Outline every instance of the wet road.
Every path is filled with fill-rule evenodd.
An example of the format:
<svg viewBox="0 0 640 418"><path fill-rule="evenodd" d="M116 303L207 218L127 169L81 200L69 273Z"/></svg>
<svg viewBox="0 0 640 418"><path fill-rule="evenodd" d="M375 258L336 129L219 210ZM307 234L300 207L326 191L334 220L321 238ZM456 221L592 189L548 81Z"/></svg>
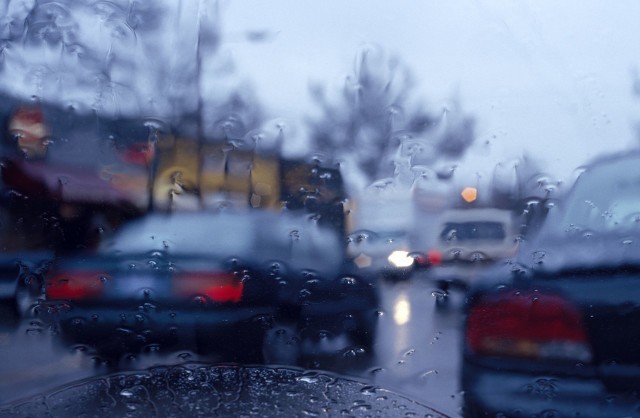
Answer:
<svg viewBox="0 0 640 418"><path fill-rule="evenodd" d="M458 416L461 397L458 385L460 342L461 302L464 295L453 293L450 297L450 305L445 309L436 309L436 297L432 294L435 289L424 277L414 277L411 281L395 283L381 282L381 306L378 337L375 347L377 357L373 367L354 376L359 379L402 394L451 416ZM63 346L58 343L54 332L36 320L22 322L17 328L2 327L0 336L0 403L8 402L37 394L77 380L107 373L107 368L93 357L82 350ZM159 364L177 364L189 360L203 360L194 354L183 352L167 356L152 354L132 358L129 364L120 365L130 369L142 369Z"/></svg>

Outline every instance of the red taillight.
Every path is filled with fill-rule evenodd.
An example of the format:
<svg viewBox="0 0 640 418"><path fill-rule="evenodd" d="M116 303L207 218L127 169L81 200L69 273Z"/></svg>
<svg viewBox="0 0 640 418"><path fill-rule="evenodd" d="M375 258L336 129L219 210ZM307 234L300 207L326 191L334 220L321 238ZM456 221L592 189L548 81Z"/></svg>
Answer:
<svg viewBox="0 0 640 418"><path fill-rule="evenodd" d="M175 295L181 297L193 297L204 296L215 302L239 302L242 297L244 284L235 274L228 272L212 273L204 272L202 273L188 273L182 274L174 278L174 283L173 287Z"/></svg>
<svg viewBox="0 0 640 418"><path fill-rule="evenodd" d="M67 299L72 300L97 298L101 296L103 292L105 283L109 279L103 274L94 272L78 271L60 272L54 274L53 278L47 280L45 291L46 299L53 300Z"/></svg>
<svg viewBox="0 0 640 418"><path fill-rule="evenodd" d="M429 265L436 266L442 264L442 254L440 251L433 249L435 250L429 250L426 254L427 260L429 264Z"/></svg>
<svg viewBox="0 0 640 418"><path fill-rule="evenodd" d="M485 297L471 308L467 319L466 338L467 345L471 352L478 355L557 359L569 359L589 362L592 356L586 333L579 311L566 300L559 296L534 292Z"/></svg>
<svg viewBox="0 0 640 418"><path fill-rule="evenodd" d="M413 254L415 264L419 267L424 267L437 266L442 263L442 255L440 251L436 250L430 250L423 254Z"/></svg>
<svg viewBox="0 0 640 418"><path fill-rule="evenodd" d="M128 163L137 165L146 166L152 161L155 156L155 144L151 143L146 144L135 144L131 146L125 150L120 152L119 155L120 159Z"/></svg>

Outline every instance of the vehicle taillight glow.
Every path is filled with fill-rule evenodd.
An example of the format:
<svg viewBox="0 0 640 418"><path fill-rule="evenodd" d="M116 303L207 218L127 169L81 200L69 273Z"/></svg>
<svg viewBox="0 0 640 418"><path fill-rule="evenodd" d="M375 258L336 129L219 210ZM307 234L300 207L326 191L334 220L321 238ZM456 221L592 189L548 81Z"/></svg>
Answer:
<svg viewBox="0 0 640 418"><path fill-rule="evenodd" d="M592 357L591 349L579 311L566 300L559 296L534 292L486 297L472 307L468 315L466 333L466 343L471 352L477 355L517 357L545 359L590 361Z"/></svg>
<svg viewBox="0 0 640 418"><path fill-rule="evenodd" d="M96 298L101 296L104 290L105 283L109 279L103 274L94 272L78 271L60 272L55 274L52 278L47 280L45 291L46 298L50 300L75 300Z"/></svg>
<svg viewBox="0 0 640 418"><path fill-rule="evenodd" d="M242 299L244 283L236 277L233 273L227 272L211 273L205 272L201 273L188 273L182 274L174 278L173 290L177 297L189 297L204 296L215 302L238 302Z"/></svg>
<svg viewBox="0 0 640 418"><path fill-rule="evenodd" d="M442 253L435 249L433 249L428 251L423 254L415 253L410 255L414 258L414 262L417 267L430 267L437 266L442 264Z"/></svg>
<svg viewBox="0 0 640 418"><path fill-rule="evenodd" d="M436 266L442 264L442 254L439 250L431 249L433 250L429 250L426 254L429 265Z"/></svg>

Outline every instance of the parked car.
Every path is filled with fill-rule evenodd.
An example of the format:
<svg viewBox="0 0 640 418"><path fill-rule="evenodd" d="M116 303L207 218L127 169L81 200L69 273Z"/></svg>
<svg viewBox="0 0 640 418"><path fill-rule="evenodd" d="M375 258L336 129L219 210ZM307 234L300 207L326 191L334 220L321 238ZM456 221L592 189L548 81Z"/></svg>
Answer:
<svg viewBox="0 0 640 418"><path fill-rule="evenodd" d="M249 211L240 213L185 213L149 215L124 227L92 253L79 254L56 260L46 277L45 300L40 307L40 315L59 328L61 338L68 344L85 344L113 362L125 354L143 351L185 348L209 355L217 355L221 361L256 363L275 361L302 365L327 356L338 356L341 350L361 348L370 353L374 337L377 290L374 284L343 276L344 255L338 235L332 230L319 227L311 217ZM273 329L289 326L294 332L289 343L295 345L294 357L272 360L269 337L274 337Z"/></svg>
<svg viewBox="0 0 640 418"><path fill-rule="evenodd" d="M565 199L550 212L539 234L529 242L524 242L515 261L502 264L477 279L468 295L464 331L462 378L466 416L526 416L617 417L638 415L640 403L640 303L640 182L640 152L602 159L587 167Z"/></svg>

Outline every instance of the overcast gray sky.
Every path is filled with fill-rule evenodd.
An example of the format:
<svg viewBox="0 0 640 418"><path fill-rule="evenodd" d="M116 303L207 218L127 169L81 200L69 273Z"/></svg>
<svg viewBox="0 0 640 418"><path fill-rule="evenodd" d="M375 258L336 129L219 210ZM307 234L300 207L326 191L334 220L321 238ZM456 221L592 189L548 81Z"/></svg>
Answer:
<svg viewBox="0 0 640 418"><path fill-rule="evenodd" d="M309 82L321 83L338 93L353 65L357 51L365 45L376 44L390 55L399 57L417 79L416 93L434 113L450 107L456 97L465 113L475 116L477 140L457 172L473 178L478 170L488 174L498 162L508 162L526 152L548 164L550 172L569 179L573 170L599 154L638 145L633 125L640 121L640 101L633 93L634 71L640 67L640 2L629 0L610 2L603 0L570 1L408 0L322 0L220 0L223 45L212 57L212 63L235 62L236 71L213 73L204 84L206 97L226 97L221 89L245 79L251 82L271 116L287 120L289 145L304 144L305 132L304 117L315 110L308 91ZM197 95L182 90L195 75L198 3L213 6L213 0L175 2L165 0L164 24L137 35L127 23L127 0L70 6L73 1L64 1L86 49L50 47L13 45L0 51L1 88L28 96L34 94L49 100L99 106L102 113L146 113L162 115L195 103ZM0 20L3 30L20 29L29 8L22 7L30 0L0 0L0 10L7 10ZM246 33L267 30L271 35L261 42L248 42ZM94 74L105 61L111 70L108 83ZM55 20L65 28L65 13Z"/></svg>
<svg viewBox="0 0 640 418"><path fill-rule="evenodd" d="M431 1L423 0L356 0L346 1L252 0L222 3L223 23L227 41L224 46L233 57L240 71L252 79L262 100L270 106L275 115L296 119L312 107L307 90L308 81L319 81L339 88L353 64L356 52L363 44L374 43L402 59L418 78L420 93L434 110L446 106L456 94L464 110L476 116L478 140L463 167L472 170L488 170L497 162L520 156L525 151L545 161L551 170L562 177L570 177L572 170L600 153L619 150L637 144L632 124L640 120L640 100L633 96L633 72L640 64L640 1L527 1L513 2L474 0ZM235 35L243 31L265 28L276 34L268 42L250 43Z"/></svg>

